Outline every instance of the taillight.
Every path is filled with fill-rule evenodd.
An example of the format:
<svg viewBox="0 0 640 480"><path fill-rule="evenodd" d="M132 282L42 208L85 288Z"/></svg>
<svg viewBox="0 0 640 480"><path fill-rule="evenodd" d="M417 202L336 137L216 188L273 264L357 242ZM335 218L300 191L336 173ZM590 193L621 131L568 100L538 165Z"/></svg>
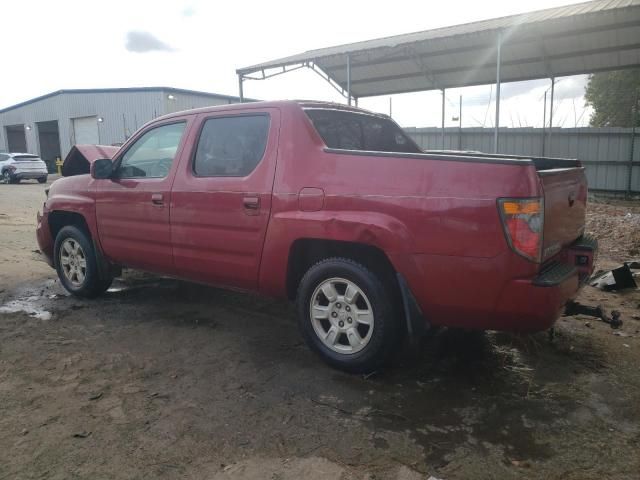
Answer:
<svg viewBox="0 0 640 480"><path fill-rule="evenodd" d="M528 198L526 199L498 199L498 205L506 237L510 246L515 252L532 261L537 262L541 262L542 239L544 215L544 203L542 198Z"/></svg>

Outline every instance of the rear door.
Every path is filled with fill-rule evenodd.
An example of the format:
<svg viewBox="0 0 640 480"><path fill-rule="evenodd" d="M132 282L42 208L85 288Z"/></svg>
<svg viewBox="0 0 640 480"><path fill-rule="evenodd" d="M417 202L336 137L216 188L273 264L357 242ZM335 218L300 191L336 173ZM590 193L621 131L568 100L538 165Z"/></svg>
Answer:
<svg viewBox="0 0 640 480"><path fill-rule="evenodd" d="M141 131L136 137L114 160L116 169L111 179L97 180L96 203L98 229L102 249L107 256L118 263L160 273L173 274L173 264L169 212L171 201L171 187L193 116L184 116L154 124Z"/></svg>
<svg viewBox="0 0 640 480"><path fill-rule="evenodd" d="M171 227L172 242L177 275L208 283L250 290L256 288L263 244L271 209L271 196L277 157L280 120L279 109L268 108L264 109L249 109L240 113L231 110L201 115L198 120L198 133L188 160L182 162L172 190Z"/></svg>
<svg viewBox="0 0 640 480"><path fill-rule="evenodd" d="M584 233L587 196L587 182L583 167L574 168L560 168L538 171L544 194L544 210L543 261L555 255L565 246L571 243Z"/></svg>

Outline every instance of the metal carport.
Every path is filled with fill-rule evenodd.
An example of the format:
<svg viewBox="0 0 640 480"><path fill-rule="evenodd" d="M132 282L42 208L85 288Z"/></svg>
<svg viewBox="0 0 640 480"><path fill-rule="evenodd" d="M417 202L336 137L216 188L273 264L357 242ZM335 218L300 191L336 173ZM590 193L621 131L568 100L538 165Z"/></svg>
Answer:
<svg viewBox="0 0 640 480"><path fill-rule="evenodd" d="M548 78L552 81L551 107L553 105L553 84L556 77L635 67L640 66L640 0L599 0L488 20L308 51L300 54L238 69L240 96L243 100L243 81L260 80L301 68L310 68L324 78L346 98L348 103L363 97L431 90L443 90L443 128L444 124L444 90L448 88L496 83L496 112L494 148L497 153L500 106L500 83Z"/></svg>

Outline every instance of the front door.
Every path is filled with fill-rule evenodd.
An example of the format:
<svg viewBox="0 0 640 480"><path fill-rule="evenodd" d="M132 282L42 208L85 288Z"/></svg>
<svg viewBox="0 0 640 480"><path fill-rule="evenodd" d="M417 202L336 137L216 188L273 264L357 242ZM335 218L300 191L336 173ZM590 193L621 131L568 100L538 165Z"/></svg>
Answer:
<svg viewBox="0 0 640 480"><path fill-rule="evenodd" d="M208 283L251 290L256 288L264 240L271 209L271 197L276 161L280 118L279 110L262 108L238 113L232 110L200 115L194 128L198 132L192 153L181 164L172 191L171 225L173 249L177 275Z"/></svg>
<svg viewBox="0 0 640 480"><path fill-rule="evenodd" d="M111 179L97 180L96 203L98 229L102 249L106 256L121 264L150 271L169 274L173 274L173 261L169 220L171 197L171 187L192 117L184 117L153 125L140 132L132 142L114 159L115 171Z"/></svg>

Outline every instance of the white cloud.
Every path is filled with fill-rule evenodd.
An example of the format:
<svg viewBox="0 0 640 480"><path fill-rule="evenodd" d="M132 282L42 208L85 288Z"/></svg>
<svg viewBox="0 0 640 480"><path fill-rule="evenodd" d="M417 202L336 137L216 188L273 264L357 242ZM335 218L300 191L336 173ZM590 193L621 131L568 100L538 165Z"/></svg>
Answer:
<svg viewBox="0 0 640 480"><path fill-rule="evenodd" d="M129 31L126 35L125 47L128 52L143 53L158 51L162 51L171 52L175 50L172 47L162 41L149 32L141 31Z"/></svg>

